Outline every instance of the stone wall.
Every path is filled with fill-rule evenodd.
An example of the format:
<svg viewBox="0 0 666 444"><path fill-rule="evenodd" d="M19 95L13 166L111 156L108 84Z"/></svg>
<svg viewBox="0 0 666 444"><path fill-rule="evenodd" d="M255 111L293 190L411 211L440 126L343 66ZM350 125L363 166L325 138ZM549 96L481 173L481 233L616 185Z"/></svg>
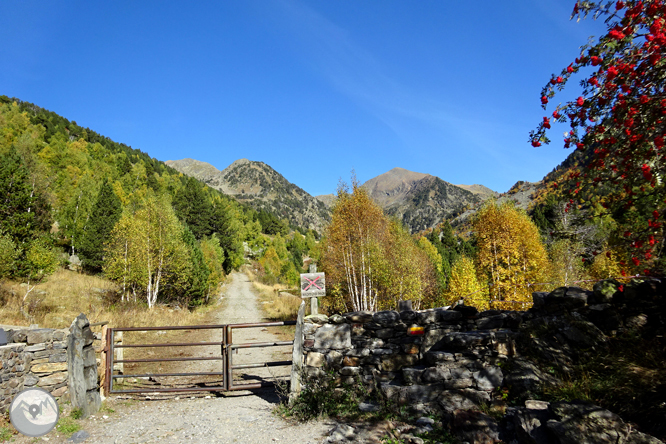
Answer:
<svg viewBox="0 0 666 444"><path fill-rule="evenodd" d="M0 348L0 375L2 379L0 383L0 409L7 410L15 394L24 389L32 387L38 387L48 391L58 399L67 393L68 371L67 373L66 352L67 344L65 340L67 336L67 330L43 329L22 329L20 330L8 330L7 335L8 344Z"/></svg>
<svg viewBox="0 0 666 444"><path fill-rule="evenodd" d="M625 329L648 336L662 334L666 320L664 287L659 279L647 279L623 285L613 281L599 281L591 292L575 287L561 287L549 293L539 292L533 294L533 309L523 312L493 310L482 312L468 306L417 311L357 312L331 316L315 315L306 317L302 336L303 360L294 364L302 366L305 386L313 378L333 377L339 385L362 383L394 403L437 414L442 420L460 431L459 438L471 442L477 440L464 435L466 429L478 431L490 442L500 439L499 422L481 411L501 403L508 391L526 401L524 408L510 407L501 421L510 434L506 443L520 435L518 442L533 442L530 437L543 432L547 421L552 427L551 436L566 418L558 413L571 407L534 402L545 385L562 383L558 378L571 373L580 360L607 349L610 336ZM544 420L530 422L531 415ZM469 424L485 424L480 428Z"/></svg>
<svg viewBox="0 0 666 444"><path fill-rule="evenodd" d="M7 411L14 396L22 390L33 387L41 388L49 392L57 399L70 399L74 407L81 408L85 416L99 409L100 403L95 353L92 345L93 335L86 317L82 313L74 321L69 329L16 329L7 331L7 345L0 347L0 411Z"/></svg>

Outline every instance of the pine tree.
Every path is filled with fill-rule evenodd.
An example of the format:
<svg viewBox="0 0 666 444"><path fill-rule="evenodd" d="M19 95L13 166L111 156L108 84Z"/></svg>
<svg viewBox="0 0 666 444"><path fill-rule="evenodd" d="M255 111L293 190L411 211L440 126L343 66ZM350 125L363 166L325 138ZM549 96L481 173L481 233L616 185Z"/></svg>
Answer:
<svg viewBox="0 0 666 444"><path fill-rule="evenodd" d="M190 267L186 282L181 292L188 301L190 305L199 305L205 302L208 292L208 279L210 274L210 270L206 263L203 253L191 230L187 227L184 227L182 238L189 251L189 259Z"/></svg>
<svg viewBox="0 0 666 444"><path fill-rule="evenodd" d="M204 192L201 183L195 179L189 178L184 186L178 190L174 199L173 204L176 214L180 220L187 224L195 238L199 240L212 234L212 228L213 208L208 198Z"/></svg>
<svg viewBox="0 0 666 444"><path fill-rule="evenodd" d="M7 154L0 156L0 230L10 237L15 244L19 246L35 237L37 226L35 208L36 200L30 180L29 173L21 157L12 144Z"/></svg>
<svg viewBox="0 0 666 444"><path fill-rule="evenodd" d="M106 179L105 179L101 187L92 211L91 217L85 228L84 234L80 244L79 251L84 267L89 270L95 272L101 272L104 260L104 243L109 237L113 228L120 218L122 213L121 202Z"/></svg>

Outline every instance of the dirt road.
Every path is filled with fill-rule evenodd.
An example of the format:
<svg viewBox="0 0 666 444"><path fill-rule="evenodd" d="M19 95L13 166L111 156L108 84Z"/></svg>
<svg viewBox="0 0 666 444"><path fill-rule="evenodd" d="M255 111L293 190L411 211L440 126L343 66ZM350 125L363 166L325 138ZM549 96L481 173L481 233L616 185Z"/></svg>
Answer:
<svg viewBox="0 0 666 444"><path fill-rule="evenodd" d="M182 394L148 400L131 400L108 397L106 403L108 409L88 419L81 421L82 429L90 435L84 442L109 444L162 442L169 443L193 442L200 443L320 443L333 424L322 421L295 425L285 422L271 413L278 400L274 389L258 390L211 394L186 395ZM250 281L244 273L234 273L229 276L221 295L224 299L223 310L214 316L219 324L262 322L261 314ZM266 342L278 340L268 331L255 328L234 331L234 343L253 342ZM234 356L234 363L250 363L266 361L266 349L256 348L245 350ZM248 380L267 379L279 374L288 374L288 367L277 373L273 368L270 372L265 369L252 369L239 379ZM45 436L49 442L65 443L72 433L64 435L54 430ZM14 442L21 443L32 443L34 439L21 436ZM280 359L287 359L284 350L276 353ZM212 365L204 361L201 365Z"/></svg>

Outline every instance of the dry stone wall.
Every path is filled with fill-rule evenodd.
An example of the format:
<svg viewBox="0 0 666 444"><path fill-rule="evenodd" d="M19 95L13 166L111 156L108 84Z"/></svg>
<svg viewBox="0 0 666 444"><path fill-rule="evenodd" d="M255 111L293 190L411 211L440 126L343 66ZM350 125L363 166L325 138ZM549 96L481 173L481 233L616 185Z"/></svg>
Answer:
<svg viewBox="0 0 666 444"><path fill-rule="evenodd" d="M533 293L533 309L523 312L493 310L482 312L465 305L422 311L356 312L333 316L315 315L306 317L302 332L303 360L294 364L302 366L305 386L313 379L333 377L338 385L363 383L393 403L436 413L464 442L533 442L564 443L574 429L594 436L589 442L603 442L587 424L592 416L602 414L613 419L613 433L631 437L627 442L662 442L634 431L610 412L593 405L536 401L544 386L560 384L559 378L573 373L577 363L609 348L609 338L623 330L649 337L661 337L666 325L665 286L659 279L645 279L623 284L612 281L599 281L591 292L575 287L562 287L548 293ZM482 412L502 401L507 394L524 401L526 407L509 407L501 421Z"/></svg>
<svg viewBox="0 0 666 444"><path fill-rule="evenodd" d="M84 416L98 410L101 403L100 399L95 354L92 344L93 335L86 317L82 313L74 321L70 329L16 329L7 331L7 345L0 347L0 411L7 411L15 395L22 390L35 387L48 391L57 399L70 399L74 407L82 409Z"/></svg>
<svg viewBox="0 0 666 444"><path fill-rule="evenodd" d="M45 329L22 329L20 330L9 330L7 336L8 344L0 348L0 374L2 378L0 385L0 407L3 411L7 410L14 396L21 390L33 387L38 387L48 391L58 399L67 393L68 374L67 370L66 355L67 344L65 340L68 334L67 330Z"/></svg>

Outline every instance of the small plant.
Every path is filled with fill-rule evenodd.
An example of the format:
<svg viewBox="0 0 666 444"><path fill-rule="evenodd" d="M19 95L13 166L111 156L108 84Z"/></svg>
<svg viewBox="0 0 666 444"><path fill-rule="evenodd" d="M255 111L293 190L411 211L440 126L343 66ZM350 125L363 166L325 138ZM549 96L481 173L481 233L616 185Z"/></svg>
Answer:
<svg viewBox="0 0 666 444"><path fill-rule="evenodd" d="M11 429L10 428L6 426L2 426L1 428L0 426L0 442L4 442L9 440L13 437L13 433Z"/></svg>
<svg viewBox="0 0 666 444"><path fill-rule="evenodd" d="M72 434L80 430L81 426L71 417L61 417L56 425L56 430L61 433L66 434Z"/></svg>
<svg viewBox="0 0 666 444"><path fill-rule="evenodd" d="M83 416L83 410L80 408L73 408L70 414L71 418L77 420L82 418Z"/></svg>

